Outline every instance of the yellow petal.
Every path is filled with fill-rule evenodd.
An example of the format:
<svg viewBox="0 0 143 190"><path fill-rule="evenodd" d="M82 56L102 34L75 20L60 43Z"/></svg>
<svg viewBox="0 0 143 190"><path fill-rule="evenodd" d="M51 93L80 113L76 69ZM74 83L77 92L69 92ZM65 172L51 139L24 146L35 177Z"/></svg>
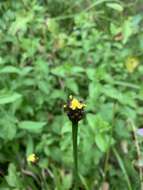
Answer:
<svg viewBox="0 0 143 190"><path fill-rule="evenodd" d="M35 163L38 159L38 157L33 153L34 154L30 154L27 158L27 161L30 162Z"/></svg>
<svg viewBox="0 0 143 190"><path fill-rule="evenodd" d="M81 103L77 100L78 99L73 98L70 104L70 108L73 110L77 109L81 109L86 105Z"/></svg>

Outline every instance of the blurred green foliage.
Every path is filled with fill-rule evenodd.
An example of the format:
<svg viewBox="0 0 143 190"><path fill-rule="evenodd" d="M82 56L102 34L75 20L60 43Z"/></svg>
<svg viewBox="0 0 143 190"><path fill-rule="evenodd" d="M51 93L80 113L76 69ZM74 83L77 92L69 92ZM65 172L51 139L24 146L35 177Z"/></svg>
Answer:
<svg viewBox="0 0 143 190"><path fill-rule="evenodd" d="M20 0L0 0L0 7L0 124L0 190L49 190L67 190L72 189L72 166L73 162L72 153L71 125L67 118L63 112L63 105L70 94L84 99L87 105L86 109L87 113L84 121L80 123L79 134L79 167L81 183L81 189L89 190L100 189L103 183L106 182L110 185L110 190L136 190L140 189L139 172L133 165L133 161L137 159L136 150L131 132L131 127L128 121L131 120L138 127L142 126L143 122L143 86L142 82L143 78L143 67L142 63L143 57L143 28L142 0L77 0ZM38 163L32 165L26 162L27 156L34 152L39 158ZM138 60L139 64L134 67L131 63L127 64L131 67L132 73L125 64L130 56Z"/></svg>

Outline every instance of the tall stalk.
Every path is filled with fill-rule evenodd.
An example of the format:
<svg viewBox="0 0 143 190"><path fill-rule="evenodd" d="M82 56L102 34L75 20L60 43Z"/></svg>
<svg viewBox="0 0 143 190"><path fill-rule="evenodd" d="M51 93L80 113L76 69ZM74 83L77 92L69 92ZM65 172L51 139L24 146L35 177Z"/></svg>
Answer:
<svg viewBox="0 0 143 190"><path fill-rule="evenodd" d="M68 118L69 118L72 123L72 134L73 150L73 156L74 164L73 173L74 185L74 189L77 190L78 190L78 155L77 146L78 130L78 123L84 116L84 108L86 105L81 102L83 101L79 101L75 98L73 98L70 94L68 101L67 100L67 104L64 105L64 109L67 113Z"/></svg>
<svg viewBox="0 0 143 190"><path fill-rule="evenodd" d="M72 135L73 149L73 155L74 165L73 174L74 180L75 190L79 189L78 188L78 155L77 146L78 132L78 122L72 122Z"/></svg>

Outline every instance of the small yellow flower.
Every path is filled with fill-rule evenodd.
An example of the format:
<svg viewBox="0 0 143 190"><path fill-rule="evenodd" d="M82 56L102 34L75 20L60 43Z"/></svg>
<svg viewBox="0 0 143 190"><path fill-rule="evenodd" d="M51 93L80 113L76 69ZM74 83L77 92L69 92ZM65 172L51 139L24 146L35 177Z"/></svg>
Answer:
<svg viewBox="0 0 143 190"><path fill-rule="evenodd" d="M79 101L75 98L74 98L70 95L66 105L64 105L64 109L66 112L69 118L72 122L77 122L81 120L84 116L84 108L86 105L81 102L83 101Z"/></svg>
<svg viewBox="0 0 143 190"><path fill-rule="evenodd" d="M73 110L77 109L81 109L86 106L84 105L86 104L83 104L80 102L75 98L74 97L70 103L70 106L69 107Z"/></svg>
<svg viewBox="0 0 143 190"><path fill-rule="evenodd" d="M139 64L139 60L135 57L128 57L126 61L126 64L125 64L128 72L131 73L134 71Z"/></svg>
<svg viewBox="0 0 143 190"><path fill-rule="evenodd" d="M27 161L30 163L31 162L32 163L36 163L38 159L38 157L33 153L31 154L27 157Z"/></svg>

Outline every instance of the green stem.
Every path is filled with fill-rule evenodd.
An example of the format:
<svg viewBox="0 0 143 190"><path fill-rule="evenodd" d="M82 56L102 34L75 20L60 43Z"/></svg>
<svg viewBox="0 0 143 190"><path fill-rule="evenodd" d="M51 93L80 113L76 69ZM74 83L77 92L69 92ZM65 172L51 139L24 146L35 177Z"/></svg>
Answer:
<svg viewBox="0 0 143 190"><path fill-rule="evenodd" d="M129 178L125 167L123 161L118 152L115 148L112 149L115 156L117 160L122 171L128 187L128 190L132 190L132 188L131 183Z"/></svg>
<svg viewBox="0 0 143 190"><path fill-rule="evenodd" d="M79 189L78 188L78 157L77 148L77 144L78 130L78 122L73 122L72 125L72 134L73 148L73 152L74 166L73 175L74 173L74 178L75 190Z"/></svg>
<svg viewBox="0 0 143 190"><path fill-rule="evenodd" d="M116 106L116 104L117 106L116 101L113 106L113 110L112 113L113 111L112 123L112 127L110 131L110 137L108 145L108 150L106 154L105 162L104 169L104 181L106 181L107 174L109 166L109 160L111 149L110 145L111 147L111 145L113 133L113 131L115 124L115 120Z"/></svg>

